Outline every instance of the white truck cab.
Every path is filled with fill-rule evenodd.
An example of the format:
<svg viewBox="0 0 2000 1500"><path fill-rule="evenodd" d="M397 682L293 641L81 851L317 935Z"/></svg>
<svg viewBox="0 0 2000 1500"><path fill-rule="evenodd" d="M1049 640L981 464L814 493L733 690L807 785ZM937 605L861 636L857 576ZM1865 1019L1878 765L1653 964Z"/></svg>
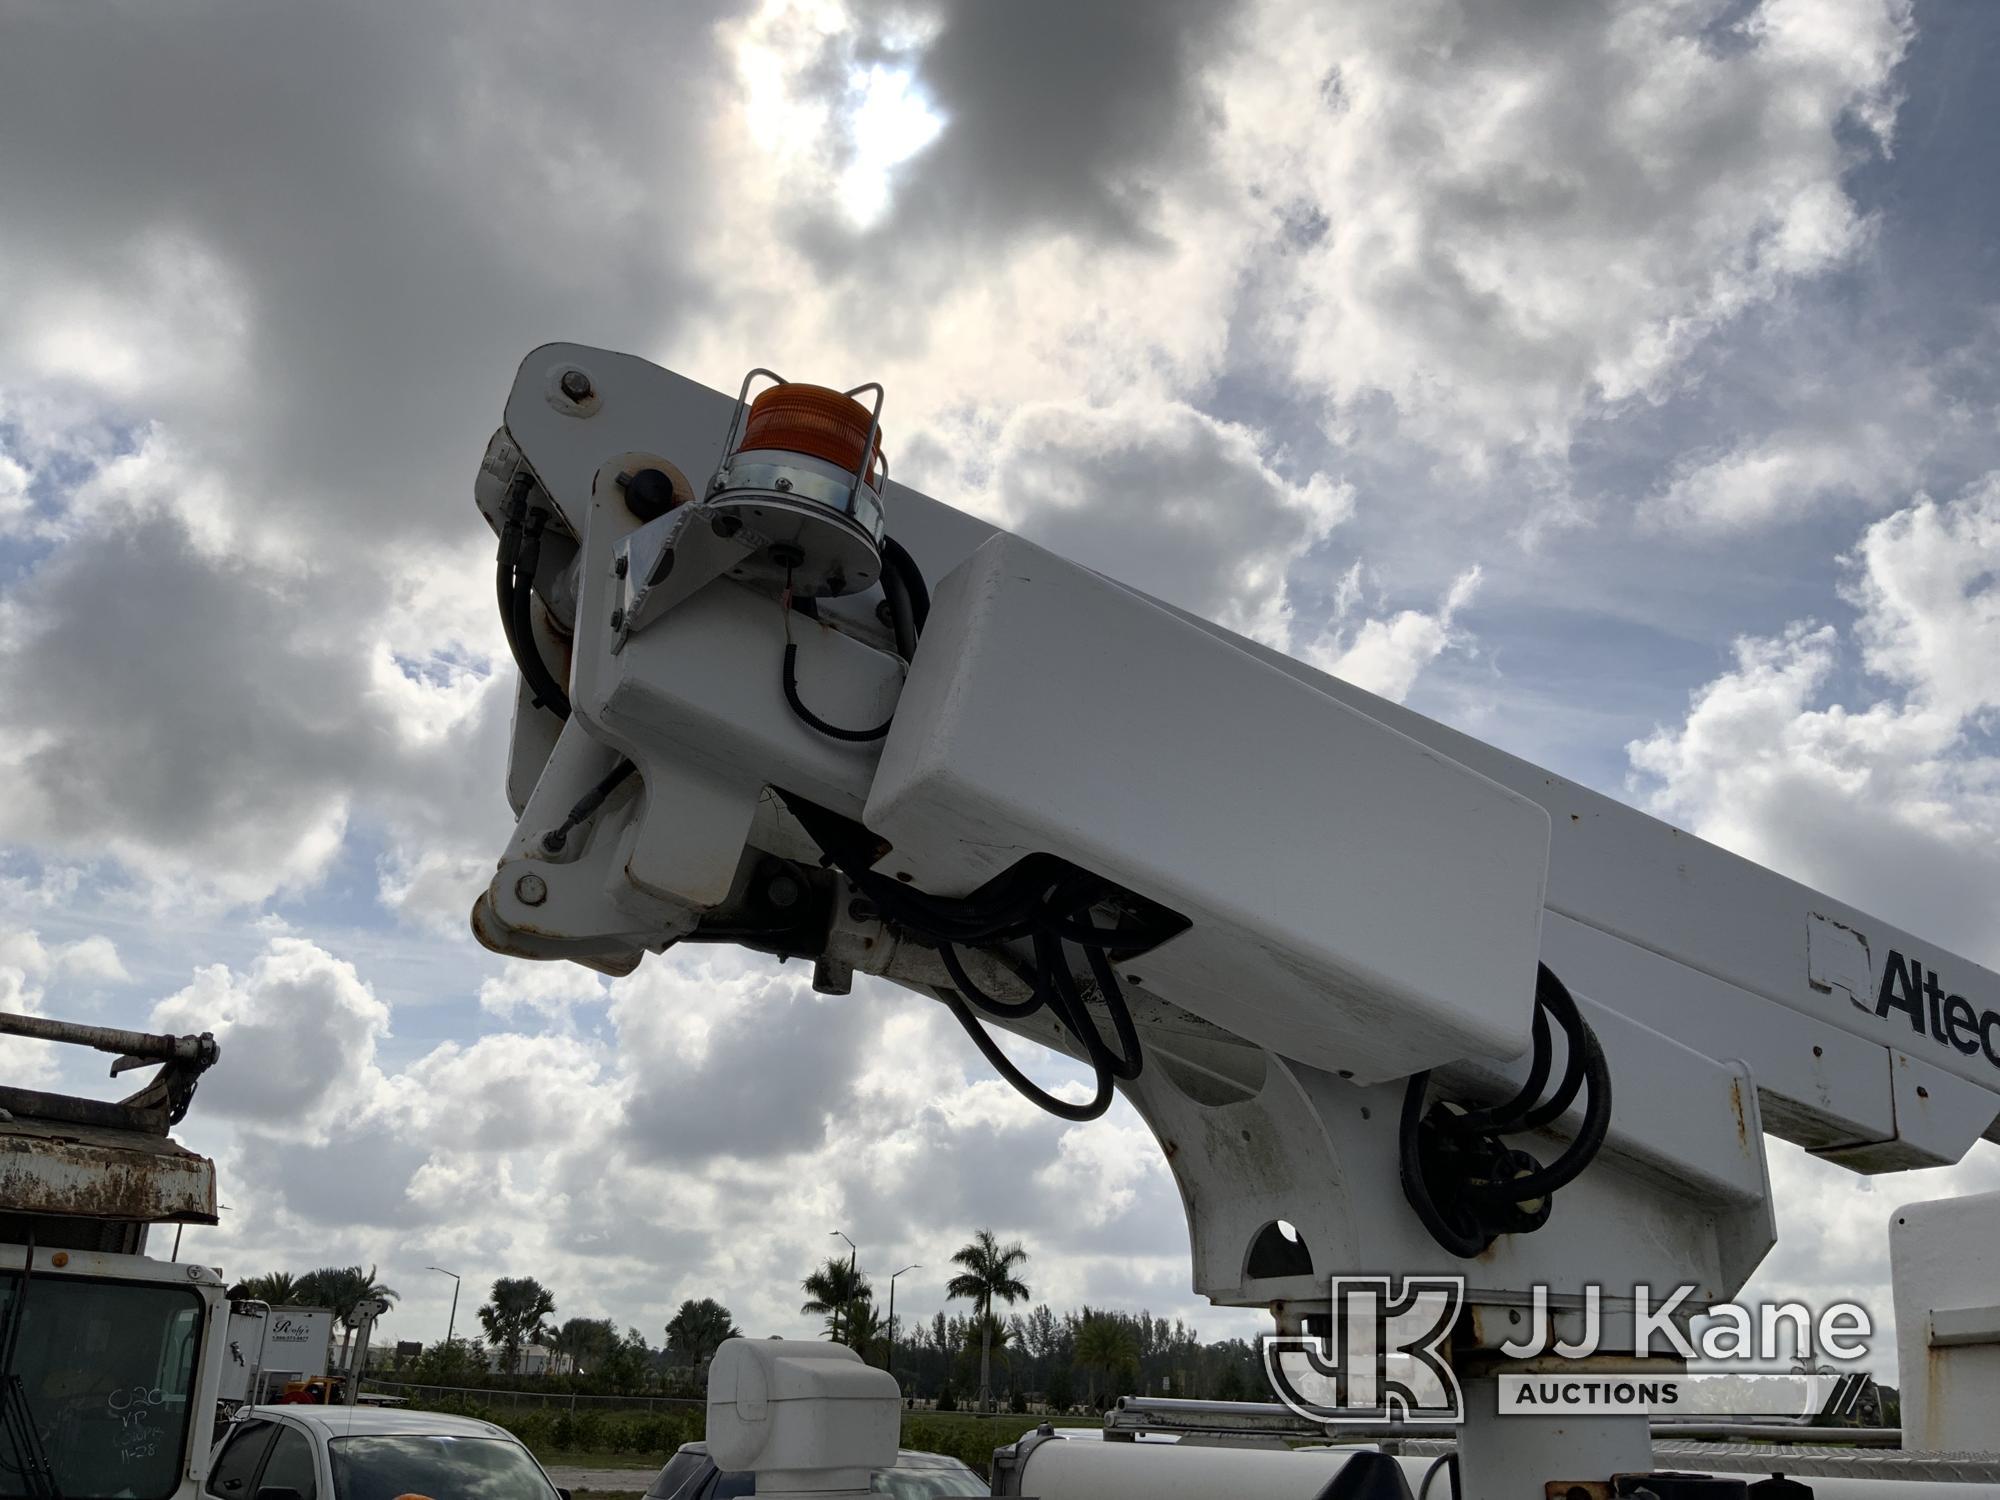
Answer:
<svg viewBox="0 0 2000 1500"><path fill-rule="evenodd" d="M191 1500L201 1493L217 1414L231 1313L222 1275L215 1267L154 1258L144 1252L153 1226L216 1223L214 1163L175 1144L167 1132L183 1115L198 1076L219 1054L213 1038L157 1036L0 1013L0 1031L87 1046L115 1054L114 1073L159 1062L164 1065L145 1089L118 1103L0 1086L0 1495L38 1500Z"/></svg>

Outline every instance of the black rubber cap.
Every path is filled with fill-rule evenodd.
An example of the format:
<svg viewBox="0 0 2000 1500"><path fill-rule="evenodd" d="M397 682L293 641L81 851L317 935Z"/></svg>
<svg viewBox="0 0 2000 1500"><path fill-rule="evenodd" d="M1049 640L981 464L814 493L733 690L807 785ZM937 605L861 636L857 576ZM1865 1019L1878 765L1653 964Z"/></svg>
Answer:
<svg viewBox="0 0 2000 1500"><path fill-rule="evenodd" d="M633 516L642 521L649 521L667 513L675 503L675 494L672 480L664 471L654 468L647 468L634 473L624 487L625 506Z"/></svg>

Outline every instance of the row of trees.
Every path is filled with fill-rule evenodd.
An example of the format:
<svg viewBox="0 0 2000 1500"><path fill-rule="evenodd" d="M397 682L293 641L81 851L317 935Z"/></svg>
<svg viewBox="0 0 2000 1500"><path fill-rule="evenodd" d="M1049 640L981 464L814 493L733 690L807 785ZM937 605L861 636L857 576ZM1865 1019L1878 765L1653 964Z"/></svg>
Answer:
<svg viewBox="0 0 2000 1500"><path fill-rule="evenodd" d="M890 1366L911 1394L951 1408L961 1392L971 1392L978 1410L995 1408L994 1360L999 1359L1008 1404L1023 1409L1031 1397L1062 1411L1082 1403L1097 1405L1127 1392L1168 1393L1211 1399L1269 1398L1258 1349L1242 1338L1203 1344L1183 1322L1088 1307L1059 1315L1044 1303L1023 1314L996 1311L1027 1301L1032 1291L1020 1274L1030 1257L1019 1243L1002 1244L990 1230L982 1229L952 1257L957 1271L945 1287L948 1298L971 1303L969 1314L938 1313L907 1328L880 1312L869 1280L850 1259L830 1258L801 1283L808 1296L800 1311L823 1317L826 1336L854 1348L872 1362Z"/></svg>
<svg viewBox="0 0 2000 1500"><path fill-rule="evenodd" d="M361 1266L323 1267L297 1276L281 1271L252 1278L229 1290L232 1298L264 1301L272 1306L330 1307L341 1330L342 1367L346 1365L352 1329L347 1326L349 1318L364 1301L376 1299L392 1304L400 1299L400 1293L380 1282L377 1267L372 1265L364 1271Z"/></svg>
<svg viewBox="0 0 2000 1500"><path fill-rule="evenodd" d="M1002 1311L1029 1301L1026 1248L982 1229L955 1254L946 1296L969 1305L967 1313L939 1312L906 1326L877 1306L873 1285L852 1259L831 1258L803 1280L803 1312L821 1317L826 1334L896 1374L910 1394L952 1408L963 1397L990 1411L1003 1399L1018 1410L1034 1399L1061 1410L1136 1391L1229 1400L1268 1395L1257 1349L1241 1338L1205 1344L1183 1322L1089 1307L1059 1314L1043 1303L1022 1313ZM610 1318L572 1317L558 1321L555 1294L534 1277L501 1277L475 1315L482 1338L438 1340L398 1372L419 1383L458 1386L482 1384L493 1364L510 1383L525 1374L607 1394L700 1394L709 1362L725 1339L743 1335L729 1309L714 1298L687 1299L664 1327L665 1345L655 1348L635 1326L620 1330ZM377 1268L359 1266L255 1277L232 1292L279 1305L328 1305L343 1321L364 1298L399 1299L378 1280ZM523 1370L524 1354L533 1346L548 1351L540 1369Z"/></svg>
<svg viewBox="0 0 2000 1500"><path fill-rule="evenodd" d="M977 1400L979 1410L992 1410L991 1355L997 1323L992 1307L996 1300L1010 1305L1028 1298L1029 1289L1016 1272L1030 1258L1019 1242L1002 1246L990 1229L982 1229L952 1257L959 1270L946 1285L947 1297L973 1302L981 1346ZM870 1359L880 1353L885 1365L895 1336L887 1318L876 1307L873 1286L850 1258L831 1257L800 1284L808 1295L800 1311L823 1316L828 1338L848 1345Z"/></svg>

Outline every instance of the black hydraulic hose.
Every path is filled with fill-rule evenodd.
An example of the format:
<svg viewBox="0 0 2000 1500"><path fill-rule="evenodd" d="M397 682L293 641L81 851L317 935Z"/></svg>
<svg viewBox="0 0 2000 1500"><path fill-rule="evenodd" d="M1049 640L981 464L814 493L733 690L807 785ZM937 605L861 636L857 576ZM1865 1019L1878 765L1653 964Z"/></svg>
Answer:
<svg viewBox="0 0 2000 1500"><path fill-rule="evenodd" d="M915 634L920 635L927 624L931 603L927 585L920 568L912 555L893 537L885 536L881 547L885 577L893 576L899 580L909 596Z"/></svg>
<svg viewBox="0 0 2000 1500"><path fill-rule="evenodd" d="M1564 983L1545 965L1540 965L1536 990L1535 1056L1528 1083L1514 1097L1493 1109L1449 1115L1440 1111L1426 1124L1424 1113L1429 1073L1415 1074L1407 1084L1399 1127L1399 1171L1406 1198L1438 1244L1463 1259L1478 1254L1498 1232L1535 1227L1548 1216L1546 1206L1524 1224L1522 1205L1546 1199L1585 1171L1607 1140L1612 1110L1611 1078L1603 1048ZM1507 1152L1497 1139L1501 1133L1540 1128L1564 1114L1579 1092L1587 1089L1584 1119L1576 1136L1554 1162L1494 1181L1495 1161L1534 1161L1523 1152ZM1437 1202L1425 1164L1425 1128L1450 1137L1458 1146L1446 1148L1436 1174L1460 1179L1451 1184L1457 1197L1448 1214ZM1545 1016L1552 1015L1564 1031L1568 1052L1563 1079L1550 1098L1523 1110L1547 1077L1553 1044Z"/></svg>
<svg viewBox="0 0 2000 1500"><path fill-rule="evenodd" d="M866 743L886 737L893 722L893 715L875 727L865 730L853 730L834 725L820 718L805 705L800 697L796 675L797 643L787 642L783 652L782 684L786 701L796 715L811 728L827 737L848 743Z"/></svg>
<svg viewBox="0 0 2000 1500"><path fill-rule="evenodd" d="M1480 1133L1502 1134L1519 1129L1540 1099L1552 1067L1552 1041L1545 1007L1537 1001L1532 1026L1533 1053L1528 1077L1516 1094L1501 1104L1486 1108L1469 1109L1440 1122L1455 1135L1468 1136Z"/></svg>
<svg viewBox="0 0 2000 1500"><path fill-rule="evenodd" d="M1118 1052L1112 1055L1112 1076L1131 1082L1146 1065L1146 1058L1138 1046L1138 1028L1132 1024L1132 1011L1104 950L1093 944L1082 944L1086 961L1112 1020L1112 1030L1118 1033Z"/></svg>
<svg viewBox="0 0 2000 1500"><path fill-rule="evenodd" d="M1005 1001L984 992L966 972L953 944L948 941L938 941L933 944L954 984L970 1003L996 1018L1019 1019L1032 1015L1044 1007L1048 999L1038 980L1028 1000L1016 1002Z"/></svg>
<svg viewBox="0 0 2000 1500"><path fill-rule="evenodd" d="M1075 1104L1049 1093L1031 1080L1009 1059L955 991L944 988L939 995L992 1067L1025 1097L1049 1113L1074 1122L1086 1122L1101 1117L1109 1107L1113 1091L1112 1077L1104 1070L1098 1070L1096 1091L1090 1102Z"/></svg>
<svg viewBox="0 0 2000 1500"><path fill-rule="evenodd" d="M1588 1083L1588 1098L1584 1119L1578 1134L1555 1162L1502 1183L1470 1187L1467 1194L1478 1202L1517 1203L1546 1196L1575 1179L1591 1162L1607 1137L1611 1116L1611 1085L1607 1061L1595 1036L1586 1029L1583 1036L1584 1067Z"/></svg>
<svg viewBox="0 0 2000 1500"><path fill-rule="evenodd" d="M912 661L916 651L920 632L916 622L914 604L906 579L898 570L888 566L885 561L881 582L885 599L888 604L898 654L907 662Z"/></svg>
<svg viewBox="0 0 2000 1500"><path fill-rule="evenodd" d="M519 553L528 492L532 487L532 478L523 470L510 485L500 536L496 565L496 584L497 602L503 630L512 656L518 664L522 655L514 624L514 569Z"/></svg>
<svg viewBox="0 0 2000 1500"><path fill-rule="evenodd" d="M1412 1075L1407 1082L1399 1122L1399 1174L1405 1198L1435 1241L1447 1252L1464 1260L1479 1255L1491 1240L1479 1228L1477 1216L1461 1208L1457 1225L1447 1219L1434 1200L1423 1166L1420 1130L1430 1074L1428 1070Z"/></svg>
<svg viewBox="0 0 2000 1500"><path fill-rule="evenodd" d="M1518 1129L1534 1130L1552 1122L1566 1112L1584 1083L1587 1066L1584 1039L1590 1033L1568 989L1546 965L1540 965L1538 973L1537 999L1552 1012L1566 1035L1567 1054L1563 1076L1554 1094L1523 1117Z"/></svg>
<svg viewBox="0 0 2000 1500"><path fill-rule="evenodd" d="M512 626L510 640L536 706L545 706L559 718L567 720L572 709L566 692L543 660L534 632L532 615L533 581L539 558L541 536L548 520L547 511L531 511L522 531L510 604Z"/></svg>
<svg viewBox="0 0 2000 1500"><path fill-rule="evenodd" d="M1067 1120L1095 1119L1107 1108L1115 1081L1137 1078L1143 1063L1141 1042L1105 949L1123 930L1069 926L1089 961L1116 1036L1116 1052L1102 1037L1070 966L1059 924L1111 896L1104 883L1049 857L1031 855L966 898L937 897L881 875L870 867L882 851L870 845L866 830L778 788L782 801L825 857L888 922L904 928L937 951L953 986L936 991L991 1064L1031 1102ZM1039 1087L1008 1060L973 1012L976 1008L999 1020L1022 1020L1049 1008L1058 1029L1080 1042L1097 1082L1094 1098L1087 1104L1069 1104ZM987 993L971 977L956 950L958 944L994 943L1029 936L1035 952L1029 999L1009 1002Z"/></svg>

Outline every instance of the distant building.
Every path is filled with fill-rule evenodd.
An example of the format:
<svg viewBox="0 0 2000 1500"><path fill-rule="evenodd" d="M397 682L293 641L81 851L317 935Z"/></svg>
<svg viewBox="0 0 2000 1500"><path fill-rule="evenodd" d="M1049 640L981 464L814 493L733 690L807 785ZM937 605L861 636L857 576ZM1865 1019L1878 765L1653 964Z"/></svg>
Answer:
<svg viewBox="0 0 2000 1500"><path fill-rule="evenodd" d="M552 1359L552 1352L546 1345L538 1344L523 1345L514 1373L523 1376L538 1377L549 1373ZM490 1372L501 1373L503 1369L503 1350L495 1345L487 1348L487 1364Z"/></svg>

